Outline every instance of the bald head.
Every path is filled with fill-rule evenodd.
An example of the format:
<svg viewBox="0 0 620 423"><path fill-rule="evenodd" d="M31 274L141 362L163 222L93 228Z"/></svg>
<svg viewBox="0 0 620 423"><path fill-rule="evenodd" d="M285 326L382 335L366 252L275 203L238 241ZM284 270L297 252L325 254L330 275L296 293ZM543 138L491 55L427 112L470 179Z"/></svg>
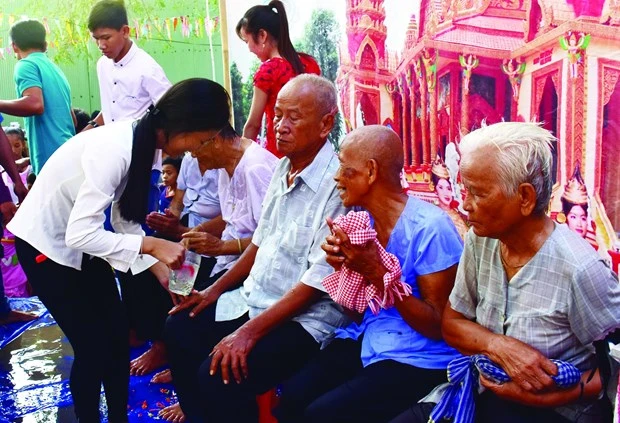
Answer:
<svg viewBox="0 0 620 423"><path fill-rule="evenodd" d="M395 187L400 187L400 173L403 169L404 163L402 144L398 135L391 129L387 127L379 125L367 125L354 130L344 139L340 149L345 150L362 163L372 159L376 160L378 171L378 179Z"/></svg>

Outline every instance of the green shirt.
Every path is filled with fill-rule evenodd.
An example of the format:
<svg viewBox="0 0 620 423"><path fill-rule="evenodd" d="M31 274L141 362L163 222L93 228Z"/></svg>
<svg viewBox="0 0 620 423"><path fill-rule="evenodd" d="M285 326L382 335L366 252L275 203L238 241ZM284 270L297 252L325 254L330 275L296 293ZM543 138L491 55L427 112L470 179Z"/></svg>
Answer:
<svg viewBox="0 0 620 423"><path fill-rule="evenodd" d="M70 89L67 79L59 68L42 52L36 52L30 54L16 64L14 71L14 78L18 97L22 97L25 90L34 87L41 88L43 93L44 109L43 114L26 117L24 120L33 171L37 175L47 160L57 148L74 135L75 131L71 114L71 100Z"/></svg>

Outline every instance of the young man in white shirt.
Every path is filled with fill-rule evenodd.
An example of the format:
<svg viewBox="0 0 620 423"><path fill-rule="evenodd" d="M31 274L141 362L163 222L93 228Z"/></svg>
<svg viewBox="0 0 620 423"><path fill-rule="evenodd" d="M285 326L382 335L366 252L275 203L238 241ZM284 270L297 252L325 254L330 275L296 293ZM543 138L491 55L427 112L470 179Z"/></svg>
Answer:
<svg viewBox="0 0 620 423"><path fill-rule="evenodd" d="M142 116L151 104L155 104L171 85L160 65L147 53L141 49L130 39L127 13L122 1L110 0L103 0L94 5L89 16L88 24L89 30L103 56L97 61L97 71L101 100L101 111L97 117L90 121L85 130L121 120L138 118Z"/></svg>

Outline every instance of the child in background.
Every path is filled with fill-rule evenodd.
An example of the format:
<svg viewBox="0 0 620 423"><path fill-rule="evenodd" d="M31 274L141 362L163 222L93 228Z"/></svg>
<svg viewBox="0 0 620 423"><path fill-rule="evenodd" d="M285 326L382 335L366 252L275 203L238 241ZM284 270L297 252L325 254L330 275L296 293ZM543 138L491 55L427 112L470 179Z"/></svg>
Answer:
<svg viewBox="0 0 620 423"><path fill-rule="evenodd" d="M177 178L179 174L182 158L168 157L162 161L162 183L160 186L159 212L164 213L165 209L169 208L171 201L175 194L177 187Z"/></svg>
<svg viewBox="0 0 620 423"><path fill-rule="evenodd" d="M4 250L4 256L1 260L0 267L4 284L5 295L8 297L27 297L31 295L31 290L28 284L26 275L20 265L15 250L15 237L8 229L4 228L1 243ZM4 129L8 141L12 151L12 157L17 166L21 180L25 185L27 177L32 171L29 158L26 153L26 140L24 131L20 128L16 126L11 126ZM2 174L2 178L9 191L12 201L16 204L20 203L14 192L14 182L3 169Z"/></svg>
<svg viewBox="0 0 620 423"><path fill-rule="evenodd" d="M22 182L26 185L26 179L29 174L32 173L32 168L30 164L30 159L27 155L26 150L26 139L24 131L19 127L15 126L11 126L4 129L6 135L12 150L14 160L17 166ZM13 182L6 172L2 172L2 179L9 189L13 202L17 204L19 202L13 190L14 186Z"/></svg>

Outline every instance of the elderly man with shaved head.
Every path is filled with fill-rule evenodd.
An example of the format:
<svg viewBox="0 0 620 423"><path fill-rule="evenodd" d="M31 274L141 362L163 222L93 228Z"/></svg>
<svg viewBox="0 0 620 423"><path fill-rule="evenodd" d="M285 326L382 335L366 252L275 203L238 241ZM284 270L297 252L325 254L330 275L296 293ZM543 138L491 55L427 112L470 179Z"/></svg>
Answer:
<svg viewBox="0 0 620 423"><path fill-rule="evenodd" d="M319 356L283 385L281 401L276 413L280 423L297 422L386 422L407 408L411 402L423 397L438 383L446 378L446 366L458 353L442 340L440 325L443 310L453 285L458 263L462 250L462 241L449 217L436 206L406 195L402 191L399 175L403 166L402 142L393 130L381 126L366 126L352 132L344 139L339 156L340 166L335 178L344 206L359 206L368 212L380 245L397 258L402 270L400 281L411 287L412 295L396 299L393 307L383 308L375 315L370 309L366 310L360 322L336 331L336 338ZM360 274L383 295L386 267L379 254L377 244L372 242L360 245L353 244L343 230L330 222L332 232L323 246L328 262L338 271L343 264Z"/></svg>

